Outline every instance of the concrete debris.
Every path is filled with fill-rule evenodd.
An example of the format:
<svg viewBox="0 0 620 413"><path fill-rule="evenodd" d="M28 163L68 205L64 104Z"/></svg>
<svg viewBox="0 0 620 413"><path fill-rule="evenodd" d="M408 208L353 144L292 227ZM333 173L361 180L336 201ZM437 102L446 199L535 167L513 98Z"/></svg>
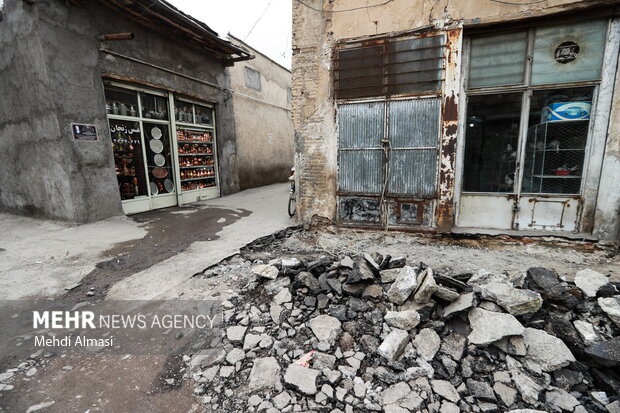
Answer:
<svg viewBox="0 0 620 413"><path fill-rule="evenodd" d="M493 344L507 354L519 356L524 356L528 353L522 336L512 336L508 337L504 337Z"/></svg>
<svg viewBox="0 0 620 413"><path fill-rule="evenodd" d="M422 263L408 266L406 260L376 253L334 256L278 256L254 252L246 265L255 275L246 295L228 299L223 334L207 348L186 359L188 376L197 382L194 391L208 411L237 412L311 412L340 413L369 412L404 413L510 412L514 413L561 412L583 413L590 411L620 413L620 401L616 390L620 382L616 369L620 362L620 297L613 283L594 271L579 272L574 284L559 277L555 272L540 267L508 274L492 274L482 270L474 274L440 274ZM0 373L0 392L11 391L15 374L27 374L37 366L29 363L18 372Z"/></svg>
<svg viewBox="0 0 620 413"><path fill-rule="evenodd" d="M527 357L533 359L541 364L544 371L553 371L565 366L576 360L570 350L562 340L547 333L545 331L532 328L526 328L523 333L523 338L527 351Z"/></svg>
<svg viewBox="0 0 620 413"><path fill-rule="evenodd" d="M602 274L592 270L586 269L576 273L574 282L577 287L582 290L587 297L596 297L598 290L609 283L609 279Z"/></svg>
<svg viewBox="0 0 620 413"><path fill-rule="evenodd" d="M417 285L417 280L416 271L413 267L405 266L400 271L387 293L388 300L398 305L402 305L409 297L413 292Z"/></svg>
<svg viewBox="0 0 620 413"><path fill-rule="evenodd" d="M430 302L431 297L437 290L437 285L433 276L433 272L431 268L426 268L418 277L418 282L419 286L416 290L414 294L414 300L418 303L422 304Z"/></svg>
<svg viewBox="0 0 620 413"><path fill-rule="evenodd" d="M272 280L277 278L279 273L278 268L272 265L264 264L260 264L252 267L252 272L258 276Z"/></svg>
<svg viewBox="0 0 620 413"><path fill-rule="evenodd" d="M410 330L416 327L420 322L420 316L418 312L414 310L407 310L403 311L388 311L384 317L384 321L390 326L404 330Z"/></svg>
<svg viewBox="0 0 620 413"><path fill-rule="evenodd" d="M443 380L432 380L431 383L432 389L435 393L444 398L452 402L457 402L460 400L460 396L455 388L449 381Z"/></svg>
<svg viewBox="0 0 620 413"><path fill-rule="evenodd" d="M306 395L313 395L317 393L316 379L321 373L320 371L298 365L295 363L290 365L289 365L284 376L284 381L295 389Z"/></svg>
<svg viewBox="0 0 620 413"><path fill-rule="evenodd" d="M445 308L443 313L443 317L447 317L453 314L470 309L472 307L475 305L475 293L467 293L461 295L449 305Z"/></svg>
<svg viewBox="0 0 620 413"><path fill-rule="evenodd" d="M341 331L341 322L337 319L331 316L325 315L321 315L316 317L309 322L309 326L316 337L320 341L326 342L332 345L334 344L340 335Z"/></svg>
<svg viewBox="0 0 620 413"><path fill-rule="evenodd" d="M425 328L420 331L415 337L413 341L414 345L417 350L419 356L424 360L429 361L433 359L438 351L440 347L441 342L440 338L437 333L433 330L429 328Z"/></svg>
<svg viewBox="0 0 620 413"><path fill-rule="evenodd" d="M492 282L479 287L483 298L493 301L510 313L516 316L536 312L541 308L543 302L540 294L530 290L515 288L505 283Z"/></svg>
<svg viewBox="0 0 620 413"><path fill-rule="evenodd" d="M409 336L407 332L403 330L398 329L394 329L384 340L378 348L377 353L385 358L390 361L396 360L402 353L405 347L409 342Z"/></svg>
<svg viewBox="0 0 620 413"><path fill-rule="evenodd" d="M478 308L474 308L468 312L469 321L473 329L470 335L468 336L469 342L478 345L483 345L492 343L504 337L523 334L524 328L521 323L513 316L509 314L493 312Z"/></svg>
<svg viewBox="0 0 620 413"><path fill-rule="evenodd" d="M586 321L582 320L574 320L573 324L575 328L583 340L586 345L590 345L595 343L601 341L600 335L595 331L594 326L590 323Z"/></svg>
<svg viewBox="0 0 620 413"><path fill-rule="evenodd" d="M567 411L571 412L580 404L578 400L573 396L569 393L564 390L556 388L556 389L546 392L545 396L545 400L548 406L554 410L559 408L562 411Z"/></svg>
<svg viewBox="0 0 620 413"><path fill-rule="evenodd" d="M277 361L274 357L268 357L264 358L255 359L249 378L248 387L253 390L268 388L275 388L280 379L280 367Z"/></svg>
<svg viewBox="0 0 620 413"><path fill-rule="evenodd" d="M601 308L618 327L620 327L620 296L616 296L609 298L599 298L598 303Z"/></svg>

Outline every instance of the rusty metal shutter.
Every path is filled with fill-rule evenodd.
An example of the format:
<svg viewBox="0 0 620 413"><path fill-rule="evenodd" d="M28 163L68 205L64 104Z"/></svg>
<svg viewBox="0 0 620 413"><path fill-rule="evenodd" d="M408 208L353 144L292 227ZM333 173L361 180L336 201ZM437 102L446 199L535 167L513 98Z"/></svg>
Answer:
<svg viewBox="0 0 620 413"><path fill-rule="evenodd" d="M444 34L426 36L376 40L369 44L363 42L340 45L336 53L334 76L334 91L336 99L354 99L358 98L433 93L441 91L445 64L444 60L446 39Z"/></svg>
<svg viewBox="0 0 620 413"><path fill-rule="evenodd" d="M388 193L394 195L403 195L421 197L433 197L436 193L440 118L440 98L426 98L421 99L394 101L388 102L388 132L390 144L388 176Z"/></svg>
<svg viewBox="0 0 620 413"><path fill-rule="evenodd" d="M385 102L364 102L339 105L338 110L339 147L338 152L339 171L338 176L339 191L348 193L361 194L380 194L382 190L384 157L381 142L384 136Z"/></svg>

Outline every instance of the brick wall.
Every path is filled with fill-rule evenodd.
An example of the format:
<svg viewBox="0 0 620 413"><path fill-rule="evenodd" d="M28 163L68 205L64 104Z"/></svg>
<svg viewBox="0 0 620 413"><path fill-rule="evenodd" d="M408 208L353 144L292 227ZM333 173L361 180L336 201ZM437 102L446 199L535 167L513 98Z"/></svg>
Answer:
<svg viewBox="0 0 620 413"><path fill-rule="evenodd" d="M331 90L330 72L332 61L333 40L327 31L328 22L324 13L310 9L296 1L293 1L293 39L292 114L295 127L296 157L296 170L298 181L298 216L301 222L309 223L314 215L334 219L336 211L335 193L336 189L336 155L337 151L333 101L330 96ZM309 0L308 4L321 8L323 1Z"/></svg>

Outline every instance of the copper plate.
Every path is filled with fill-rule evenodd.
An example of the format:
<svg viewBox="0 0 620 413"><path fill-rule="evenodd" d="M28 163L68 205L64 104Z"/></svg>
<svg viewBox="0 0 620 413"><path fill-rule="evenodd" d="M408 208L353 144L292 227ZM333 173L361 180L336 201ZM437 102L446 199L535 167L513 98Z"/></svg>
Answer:
<svg viewBox="0 0 620 413"><path fill-rule="evenodd" d="M152 172L153 176L157 178L165 178L168 174L168 169L166 168L156 167L158 168L154 168Z"/></svg>

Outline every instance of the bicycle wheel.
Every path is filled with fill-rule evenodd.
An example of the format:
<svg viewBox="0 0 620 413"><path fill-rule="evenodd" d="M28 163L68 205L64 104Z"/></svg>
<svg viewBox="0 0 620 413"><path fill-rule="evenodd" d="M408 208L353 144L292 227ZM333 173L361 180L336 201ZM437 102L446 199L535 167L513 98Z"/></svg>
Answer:
<svg viewBox="0 0 620 413"><path fill-rule="evenodd" d="M288 213L290 217L293 217L295 215L296 211L296 201L294 196L292 196L289 198L288 207Z"/></svg>

